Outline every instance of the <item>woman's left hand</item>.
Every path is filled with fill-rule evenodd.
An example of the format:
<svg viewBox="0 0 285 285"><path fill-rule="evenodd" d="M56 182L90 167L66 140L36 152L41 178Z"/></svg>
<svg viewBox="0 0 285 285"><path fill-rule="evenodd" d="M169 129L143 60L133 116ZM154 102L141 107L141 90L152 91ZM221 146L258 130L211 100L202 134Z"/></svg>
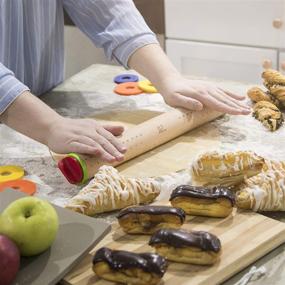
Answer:
<svg viewBox="0 0 285 285"><path fill-rule="evenodd" d="M244 96L238 95L219 87L212 83L199 80L190 80L178 75L176 78L171 77L168 81L166 77L161 85L157 86L165 101L169 105L175 107L180 107L191 110L201 110L205 107L224 113L236 115L246 115L250 113L250 108L242 101L246 98Z"/></svg>

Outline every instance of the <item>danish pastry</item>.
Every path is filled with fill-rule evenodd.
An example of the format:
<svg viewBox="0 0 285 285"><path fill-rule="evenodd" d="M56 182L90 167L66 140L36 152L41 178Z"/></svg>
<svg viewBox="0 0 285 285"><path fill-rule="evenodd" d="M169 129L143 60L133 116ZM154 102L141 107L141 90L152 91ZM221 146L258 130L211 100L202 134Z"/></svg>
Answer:
<svg viewBox="0 0 285 285"><path fill-rule="evenodd" d="M236 203L238 208L246 209L250 209L254 211L285 211L285 163L281 162L271 161L266 161L266 163L262 173L248 179L241 185L240 190L236 194Z"/></svg>
<svg viewBox="0 0 285 285"><path fill-rule="evenodd" d="M270 96L264 91L261 88L257 87L251 87L253 88L249 89L247 93L249 98L254 102L265 101L271 102Z"/></svg>
<svg viewBox="0 0 285 285"><path fill-rule="evenodd" d="M191 169L192 177L192 181L193 185L204 186L234 186L239 184L244 181L245 178L253 176L261 172L264 163L264 159L252 152L248 151L239 151L235 152L224 153L212 152L208 152L203 154L196 159L193 163Z"/></svg>
<svg viewBox="0 0 285 285"><path fill-rule="evenodd" d="M152 179L145 179L127 178L119 174L117 170L110 166L102 166L95 175L88 185L81 190L77 195L72 198L66 206L66 208L91 216L100 213L122 209L129 206L141 204L146 204L151 202L160 194L160 186Z"/></svg>
<svg viewBox="0 0 285 285"><path fill-rule="evenodd" d="M260 121L263 125L271 131L274 131L278 129L283 123L283 117L281 111L273 104L269 102L265 101L261 101L257 103L256 103L253 110L254 110L253 115L256 119Z"/></svg>
<svg viewBox="0 0 285 285"><path fill-rule="evenodd" d="M235 202L233 193L228 188L224 187L205 187L199 186L181 185L176 188L172 193L170 199L171 203L174 207L178 207L183 209L186 214L193 215L215 217L226 217L232 213L233 207Z"/></svg>
<svg viewBox="0 0 285 285"><path fill-rule="evenodd" d="M118 251L103 247L97 251L93 259L93 271L100 277L106 280L130 285L155 285L159 283L165 273L167 269L167 263L164 257L157 254L151 253L143 253L139 254L126 251Z"/></svg>
<svg viewBox="0 0 285 285"><path fill-rule="evenodd" d="M131 234L151 234L159 229L164 228L179 228L183 225L185 218L185 213L182 209L166 206L133 206L125 209L120 212L117 217L120 225L126 233Z"/></svg>
<svg viewBox="0 0 285 285"><path fill-rule="evenodd" d="M269 87L269 90L271 94L271 96L275 98L275 101L278 101L280 105L279 107L285 108L285 86L278 85L274 85Z"/></svg>
<svg viewBox="0 0 285 285"><path fill-rule="evenodd" d="M285 76L280 73L279 71L271 69L266 69L262 74L262 78L263 78L265 82L267 87L274 85L285 85Z"/></svg>
<svg viewBox="0 0 285 285"><path fill-rule="evenodd" d="M194 231L190 232L183 230L163 229L156 232L151 238L149 242L149 245L155 248L156 252L164 257L169 260L181 263L186 263L202 265L210 265L215 263L218 259L221 253L221 243L219 239L214 235L210 233L202 231Z"/></svg>

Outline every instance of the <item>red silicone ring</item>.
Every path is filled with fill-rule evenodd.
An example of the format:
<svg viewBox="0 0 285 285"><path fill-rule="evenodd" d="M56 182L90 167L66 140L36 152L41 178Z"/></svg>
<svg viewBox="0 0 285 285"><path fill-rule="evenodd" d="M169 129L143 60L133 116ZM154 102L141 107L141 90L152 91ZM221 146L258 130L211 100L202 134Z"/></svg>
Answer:
<svg viewBox="0 0 285 285"><path fill-rule="evenodd" d="M84 175L82 168L80 164L77 159L73 157L68 156L59 161L58 163L58 167L69 182L69 183L74 184L79 184L82 182Z"/></svg>

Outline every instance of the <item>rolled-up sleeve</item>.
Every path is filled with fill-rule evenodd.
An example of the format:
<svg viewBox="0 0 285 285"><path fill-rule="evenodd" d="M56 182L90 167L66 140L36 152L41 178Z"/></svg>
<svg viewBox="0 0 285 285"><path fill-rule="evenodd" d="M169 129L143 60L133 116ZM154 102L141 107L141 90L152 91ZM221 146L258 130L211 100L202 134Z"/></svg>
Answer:
<svg viewBox="0 0 285 285"><path fill-rule="evenodd" d="M1 62L0 65L0 116L16 98L25 91L30 90L27 86L22 83L16 78L15 77L13 72L5 67Z"/></svg>
<svg viewBox="0 0 285 285"><path fill-rule="evenodd" d="M104 48L107 58L116 60L127 68L129 57L138 49L149 44L158 43L155 35L146 24L143 18L135 6L132 0L63 0L64 7L67 12L76 25L93 41L96 46Z"/></svg>

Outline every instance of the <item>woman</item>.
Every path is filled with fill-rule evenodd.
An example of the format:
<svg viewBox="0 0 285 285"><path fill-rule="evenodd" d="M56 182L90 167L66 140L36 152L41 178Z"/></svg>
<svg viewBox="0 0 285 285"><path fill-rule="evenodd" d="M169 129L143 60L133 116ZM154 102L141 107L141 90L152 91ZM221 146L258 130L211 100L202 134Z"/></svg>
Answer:
<svg viewBox="0 0 285 285"><path fill-rule="evenodd" d="M181 107L193 110L202 110L204 106L223 112L237 115L250 113L249 108L240 101L245 98L206 82L184 79L170 62L158 44L155 36L146 24L131 0L22 0L0 0L0 119L4 124L48 146L51 150L61 153L75 152L98 155L103 161L110 162L123 160L123 155L126 149L116 137L123 132L123 128L119 126L101 126L95 120L85 119L71 119L62 117L36 97L54 87L63 80L64 57L63 36L64 23L63 18L63 9L65 9L74 22L98 47L102 47L109 59L115 59L125 67L134 69L152 81L159 91L167 104L176 107Z"/></svg>

